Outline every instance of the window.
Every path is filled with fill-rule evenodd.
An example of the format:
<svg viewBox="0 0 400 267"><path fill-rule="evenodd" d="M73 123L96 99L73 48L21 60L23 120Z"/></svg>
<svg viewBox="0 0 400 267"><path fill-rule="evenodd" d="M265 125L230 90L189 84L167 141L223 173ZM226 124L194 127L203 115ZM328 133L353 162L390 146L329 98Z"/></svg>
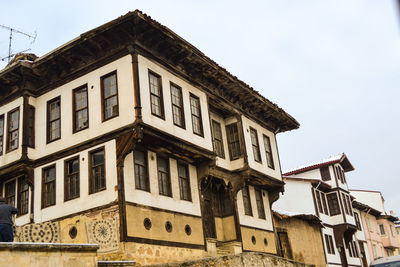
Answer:
<svg viewBox="0 0 400 267"><path fill-rule="evenodd" d="M171 190L171 186L169 168L169 161L167 158L157 157L158 180L159 188L159 194L162 195L168 196L172 196Z"/></svg>
<svg viewBox="0 0 400 267"><path fill-rule="evenodd" d="M315 189L316 198L318 210L319 212L324 214L329 215L327 206L327 202L325 193L324 193L320 191Z"/></svg>
<svg viewBox="0 0 400 267"><path fill-rule="evenodd" d="M327 253L330 254L335 254L334 244L333 243L333 239L331 235L326 234L324 235L325 237L325 241L327 249Z"/></svg>
<svg viewBox="0 0 400 267"><path fill-rule="evenodd" d="M268 136L264 135L263 134L264 147L266 155L267 163L268 167L274 169L274 163L272 153L270 138Z"/></svg>
<svg viewBox="0 0 400 267"><path fill-rule="evenodd" d="M74 133L87 128L89 127L88 106L88 94L87 85L86 85L79 88L73 90L73 131Z"/></svg>
<svg viewBox="0 0 400 267"><path fill-rule="evenodd" d="M16 184L15 180L13 180L5 185L5 195L6 203L14 207L15 207L16 194L15 190Z"/></svg>
<svg viewBox="0 0 400 267"><path fill-rule="evenodd" d="M191 201L191 192L189 176L188 165L186 164L178 163L178 172L179 182L180 194L180 198L183 200Z"/></svg>
<svg viewBox="0 0 400 267"><path fill-rule="evenodd" d="M346 195L343 193L341 194L342 196L344 207L345 213L348 214L349 214L348 204L348 200Z"/></svg>
<svg viewBox="0 0 400 267"><path fill-rule="evenodd" d="M323 181L326 181L331 180L330 172L329 171L329 166L325 166L325 167L320 168L321 177Z"/></svg>
<svg viewBox="0 0 400 267"><path fill-rule="evenodd" d="M151 109L151 113L156 116L163 118L164 118L163 98L162 93L162 86L161 77L157 74L149 70L149 81L150 93Z"/></svg>
<svg viewBox="0 0 400 267"><path fill-rule="evenodd" d="M228 146L230 157L231 161L232 160L238 159L241 155L241 148L240 143L238 130L237 123L234 123L227 126L226 127L227 136Z"/></svg>
<svg viewBox="0 0 400 267"><path fill-rule="evenodd" d="M317 203L318 211L321 213L323 213L323 206L322 204L320 192L317 190L315 190Z"/></svg>
<svg viewBox="0 0 400 267"><path fill-rule="evenodd" d="M29 186L25 179L21 179L21 177L18 182L18 204L17 202L18 208L18 214L21 215L26 214L28 213L29 201Z"/></svg>
<svg viewBox="0 0 400 267"><path fill-rule="evenodd" d="M257 189L255 189L256 205L257 205L258 215L260 219L266 219L265 211L263 201L261 190Z"/></svg>
<svg viewBox="0 0 400 267"><path fill-rule="evenodd" d="M373 244L373 255L374 259L377 258L378 254L377 256L377 249L375 244Z"/></svg>
<svg viewBox="0 0 400 267"><path fill-rule="evenodd" d="M54 205L55 205L56 201L56 166L54 165L43 169L42 180L42 208L48 207Z"/></svg>
<svg viewBox="0 0 400 267"><path fill-rule="evenodd" d="M367 217L365 217L367 224L367 226L370 232L373 232L373 228L372 230L370 219Z"/></svg>
<svg viewBox="0 0 400 267"><path fill-rule="evenodd" d="M338 199L336 192L334 193L327 194L327 198L329 209L331 216L337 215L341 213L340 210Z"/></svg>
<svg viewBox="0 0 400 267"><path fill-rule="evenodd" d="M250 132L252 147L254 160L257 162L261 162L261 158L259 146L257 132L255 129L251 128L250 127Z"/></svg>
<svg viewBox="0 0 400 267"><path fill-rule="evenodd" d="M382 235L386 235L385 231L384 226L383 224L379 224L379 228L381 236Z"/></svg>
<svg viewBox="0 0 400 267"><path fill-rule="evenodd" d="M135 178L135 185L136 189L147 191L150 191L149 186L149 181L147 171L147 158L146 160L147 153L137 150L134 153L134 158Z"/></svg>
<svg viewBox="0 0 400 267"><path fill-rule="evenodd" d="M216 155L222 158L225 158L224 151L222 135L221 127L220 123L216 122L217 121L212 120L212 131L213 135L214 151Z"/></svg>
<svg viewBox="0 0 400 267"><path fill-rule="evenodd" d="M346 243L347 248L348 248L350 258L351 257L355 257L355 258L359 257L358 249L355 241L350 241Z"/></svg>
<svg viewBox="0 0 400 267"><path fill-rule="evenodd" d="M393 226L394 225L390 225L390 229L392 237L395 237L395 232Z"/></svg>
<svg viewBox="0 0 400 267"><path fill-rule="evenodd" d="M249 190L248 186L245 186L242 191L243 201L243 203L245 215L252 216L253 216L252 210L250 197Z"/></svg>
<svg viewBox="0 0 400 267"><path fill-rule="evenodd" d="M4 114L0 116L0 155L4 154L3 153L3 148L4 126Z"/></svg>
<svg viewBox="0 0 400 267"><path fill-rule="evenodd" d="M95 193L106 189L105 167L105 154L104 147L100 149L95 151L90 152L90 158L89 167L90 171L89 184L89 194Z"/></svg>
<svg viewBox="0 0 400 267"><path fill-rule="evenodd" d="M103 121L116 117L119 113L118 106L118 91L117 78L117 74L116 72L112 72L112 73L106 75L101 78L101 83L102 103Z"/></svg>
<svg viewBox="0 0 400 267"><path fill-rule="evenodd" d="M64 168L65 168L64 181L64 197L65 201L80 197L80 176L79 157L77 157L72 159L65 161Z"/></svg>
<svg viewBox="0 0 400 267"><path fill-rule="evenodd" d="M352 216L353 216L352 202L351 199L350 195L346 195L348 201L347 202L349 211L349 215Z"/></svg>
<svg viewBox="0 0 400 267"><path fill-rule="evenodd" d="M180 127L185 128L185 121L183 105L182 89L178 86L172 83L170 85L171 93L172 111L174 124Z"/></svg>
<svg viewBox="0 0 400 267"><path fill-rule="evenodd" d="M326 194L321 192L321 196L324 210L324 214L329 215L329 212L327 207L327 203Z"/></svg>
<svg viewBox="0 0 400 267"><path fill-rule="evenodd" d="M61 127L60 108L61 101L60 96L56 98L51 100L47 102L47 142L51 142L55 140L57 140L61 138Z"/></svg>
<svg viewBox="0 0 400 267"><path fill-rule="evenodd" d="M192 121L193 133L197 134L198 135L203 136L203 130L201 113L200 100L198 97L192 94L191 93L190 98L191 113Z"/></svg>
<svg viewBox="0 0 400 267"><path fill-rule="evenodd" d="M362 231L360 220L358 213L354 213L355 220L357 228L359 231Z"/></svg>
<svg viewBox="0 0 400 267"><path fill-rule="evenodd" d="M35 144L34 126L35 122L35 109L33 106L29 105L28 110L28 114L27 139L28 146L34 148Z"/></svg>
<svg viewBox="0 0 400 267"><path fill-rule="evenodd" d="M16 149L18 148L19 136L19 108L16 109L8 113L8 124L7 129L8 127L7 140L7 151L11 151Z"/></svg>

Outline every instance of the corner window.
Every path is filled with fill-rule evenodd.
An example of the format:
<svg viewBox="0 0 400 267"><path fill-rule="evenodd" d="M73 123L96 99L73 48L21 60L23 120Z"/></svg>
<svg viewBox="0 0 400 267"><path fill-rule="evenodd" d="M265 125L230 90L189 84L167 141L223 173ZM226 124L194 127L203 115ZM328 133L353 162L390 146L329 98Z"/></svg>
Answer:
<svg viewBox="0 0 400 267"><path fill-rule="evenodd" d="M264 206L261 190L259 189L255 189L256 205L257 205L258 217L261 219L266 219L265 211Z"/></svg>
<svg viewBox="0 0 400 267"><path fill-rule="evenodd" d="M149 180L147 170L147 153L142 151L136 150L134 153L134 159L135 179L135 188L140 190L149 191L150 191L149 184Z"/></svg>
<svg viewBox="0 0 400 267"><path fill-rule="evenodd" d="M330 214L332 216L333 216L337 215L341 213L340 210L337 194L338 193L334 192L326 195L328 203Z"/></svg>
<svg viewBox="0 0 400 267"><path fill-rule="evenodd" d="M15 189L16 185L16 181L14 180L10 182L5 184L5 197L6 203L14 207L15 207L16 193Z"/></svg>
<svg viewBox="0 0 400 267"><path fill-rule="evenodd" d="M7 135L7 152L10 151L14 150L18 148L19 140L19 108L18 108L11 111L7 114L8 118Z"/></svg>
<svg viewBox="0 0 400 267"><path fill-rule="evenodd" d="M4 154L3 153L3 147L4 131L4 114L0 116L0 155Z"/></svg>
<svg viewBox="0 0 400 267"><path fill-rule="evenodd" d="M56 204L56 167L54 164L53 166L47 167L43 169L42 178L42 208L48 207Z"/></svg>
<svg viewBox="0 0 400 267"><path fill-rule="evenodd" d="M222 158L225 158L224 151L222 134L221 127L220 123L216 122L217 121L212 120L212 131L213 137L214 151L216 155Z"/></svg>
<svg viewBox="0 0 400 267"><path fill-rule="evenodd" d="M171 188L170 176L169 167L169 162L168 158L158 157L157 158L158 179L159 189L159 194L162 195L168 196L172 197Z"/></svg>
<svg viewBox="0 0 400 267"><path fill-rule="evenodd" d="M86 85L79 88L73 90L73 131L74 133L87 128L89 127L88 105L88 94L87 85Z"/></svg>
<svg viewBox="0 0 400 267"><path fill-rule="evenodd" d="M266 154L267 164L269 168L274 169L274 163L272 153L270 138L268 136L264 135L263 134L264 148Z"/></svg>
<svg viewBox="0 0 400 267"><path fill-rule="evenodd" d="M18 204L17 202L18 209L18 213L19 215L23 215L28 213L29 201L29 186L26 180L27 179L20 178L18 181Z"/></svg>
<svg viewBox="0 0 400 267"><path fill-rule="evenodd" d="M250 133L252 146L253 156L255 161L257 162L261 162L261 158L259 144L258 140L257 131L255 129L251 128L250 129Z"/></svg>
<svg viewBox="0 0 400 267"><path fill-rule="evenodd" d="M185 121L183 104L182 89L178 86L172 83L170 84L171 96L172 108L173 120L174 124L182 128L185 128Z"/></svg>
<svg viewBox="0 0 400 267"><path fill-rule="evenodd" d="M198 135L203 136L203 130L201 113L200 100L198 97L192 94L191 93L190 98L191 113L192 121L193 133L197 134Z"/></svg>
<svg viewBox="0 0 400 267"><path fill-rule="evenodd" d="M245 215L252 216L253 216L252 210L250 197L249 190L248 186L246 186L242 189L242 193L243 201L244 211Z"/></svg>
<svg viewBox="0 0 400 267"><path fill-rule="evenodd" d="M77 158L70 159L66 161L65 162L64 190L64 197L65 201L72 200L70 199L78 198L80 195L80 181L79 174L80 170L79 165L79 157L75 157Z"/></svg>
<svg viewBox="0 0 400 267"><path fill-rule="evenodd" d="M115 70L114 72L113 72L102 77L101 78L101 82L102 104L102 111L103 121L113 118L118 116L119 112L118 103L118 95L117 74Z"/></svg>
<svg viewBox="0 0 400 267"><path fill-rule="evenodd" d="M181 200L184 200L191 201L191 195L190 180L188 166L187 164L179 163L178 164L178 176L179 180L180 196Z"/></svg>
<svg viewBox="0 0 400 267"><path fill-rule="evenodd" d="M90 157L89 168L90 172L89 177L89 194L95 193L106 189L105 165L105 154L104 147L100 149L90 152Z"/></svg>
<svg viewBox="0 0 400 267"><path fill-rule="evenodd" d="M162 85L161 76L149 70L149 80L150 96L151 112L152 114L161 118L164 119L163 94L162 96Z"/></svg>
<svg viewBox="0 0 400 267"><path fill-rule="evenodd" d="M28 117L27 138L27 142L29 147L34 148L35 144L35 130L34 126L35 122L35 109L33 106L29 105L28 110Z"/></svg>
<svg viewBox="0 0 400 267"><path fill-rule="evenodd" d="M227 125L226 127L228 146L229 153L230 155L230 159L233 160L238 159L241 155L241 148L239 136L237 123L232 123L234 124Z"/></svg>
<svg viewBox="0 0 400 267"><path fill-rule="evenodd" d="M61 112L60 113L61 103L61 97L57 97L47 102L47 143L57 140L61 138L61 116L60 118Z"/></svg>
<svg viewBox="0 0 400 267"><path fill-rule="evenodd" d="M360 220L358 213L354 213L355 220L357 228L359 231L362 231Z"/></svg>

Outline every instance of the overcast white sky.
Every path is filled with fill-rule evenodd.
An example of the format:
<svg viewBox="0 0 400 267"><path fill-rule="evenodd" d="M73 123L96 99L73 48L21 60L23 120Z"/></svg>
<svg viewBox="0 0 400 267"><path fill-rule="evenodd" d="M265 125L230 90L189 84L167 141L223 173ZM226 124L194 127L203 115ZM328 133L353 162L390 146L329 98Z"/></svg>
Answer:
<svg viewBox="0 0 400 267"><path fill-rule="evenodd" d="M39 57L82 33L136 9L141 10L168 27L234 74L283 108L300 122L301 129L277 135L283 170L316 161L345 151L356 170L346 174L350 188L357 189L377 190L383 193L387 210L393 209L400 216L399 172L400 134L400 19L395 2L390 0L335 0L319 1L315 0L293 1L285 0L265 1L205 0L201 1L185 0L154 1L150 0L78 1L2 1L0 23L31 34L37 31L37 40L32 46L23 35L15 34L13 52L17 52L30 47ZM8 32L0 28L0 59L8 55ZM0 68L6 65L1 61Z"/></svg>

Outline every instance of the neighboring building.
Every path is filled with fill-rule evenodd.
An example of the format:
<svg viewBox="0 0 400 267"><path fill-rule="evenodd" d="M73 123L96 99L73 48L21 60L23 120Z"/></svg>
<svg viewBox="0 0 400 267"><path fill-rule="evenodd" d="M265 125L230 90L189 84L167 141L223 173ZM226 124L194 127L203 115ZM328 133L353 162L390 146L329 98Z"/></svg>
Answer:
<svg viewBox="0 0 400 267"><path fill-rule="evenodd" d="M169 29L139 11L134 11L84 34L43 56L21 55L0 72L0 178L3 194L9 203L19 207L17 240L33 242L99 243L100 259L134 259L140 264L191 259L218 252L214 248L229 252L253 251L277 253L272 216L270 207L284 190L275 134L298 128L299 124L295 119L224 69Z"/></svg>
<svg viewBox="0 0 400 267"><path fill-rule="evenodd" d="M354 170L354 168L344 153L315 163L284 172L285 192L273 206L274 209L297 213L310 214L317 216L322 222L324 228L321 229L321 233L324 240L324 247L326 258L327 266L361 266L360 249L355 234L357 230L351 203L352 201L348 188L345 173Z"/></svg>
<svg viewBox="0 0 400 267"><path fill-rule="evenodd" d="M323 240L321 234L321 228L325 227L321 223L321 221L316 215L290 213L281 211L273 211L274 219L274 225L278 243L279 255L296 261L320 267L326 266L326 261L325 257Z"/></svg>
<svg viewBox="0 0 400 267"><path fill-rule="evenodd" d="M400 247L400 244L398 238L398 234L395 228L395 222L399 218L386 214L384 206L384 199L380 191L358 190L350 190L351 194L357 199L353 203L353 207L360 211L366 239L369 249L371 261L379 257L386 257L395 255Z"/></svg>

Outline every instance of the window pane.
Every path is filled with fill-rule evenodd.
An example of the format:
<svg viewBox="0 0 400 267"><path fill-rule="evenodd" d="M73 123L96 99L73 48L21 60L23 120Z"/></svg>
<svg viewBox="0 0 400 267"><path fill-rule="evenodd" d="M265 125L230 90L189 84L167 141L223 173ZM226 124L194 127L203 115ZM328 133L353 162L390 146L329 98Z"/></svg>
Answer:
<svg viewBox="0 0 400 267"><path fill-rule="evenodd" d="M249 190L248 186L245 186L242 191L243 201L245 215L251 216L253 215L252 212L250 197Z"/></svg>
<svg viewBox="0 0 400 267"><path fill-rule="evenodd" d="M272 153L271 146L270 138L269 137L264 135L263 137L265 153L266 153L267 164L270 168L274 169L274 165Z"/></svg>

